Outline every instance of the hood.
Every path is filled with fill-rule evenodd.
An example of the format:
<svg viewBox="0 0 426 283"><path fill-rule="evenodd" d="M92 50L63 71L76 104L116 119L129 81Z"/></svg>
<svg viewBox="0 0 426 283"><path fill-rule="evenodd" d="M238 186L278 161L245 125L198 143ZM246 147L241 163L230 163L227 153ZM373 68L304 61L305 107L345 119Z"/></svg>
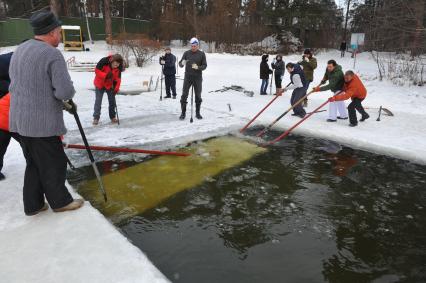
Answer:
<svg viewBox="0 0 426 283"><path fill-rule="evenodd" d="M268 58L268 55L262 55L262 61L266 62Z"/></svg>
<svg viewBox="0 0 426 283"><path fill-rule="evenodd" d="M298 64L294 64L294 69L292 73L299 73L303 71L300 65Z"/></svg>
<svg viewBox="0 0 426 283"><path fill-rule="evenodd" d="M338 71L342 71L342 67L340 65L336 65L335 69L332 71L333 73Z"/></svg>

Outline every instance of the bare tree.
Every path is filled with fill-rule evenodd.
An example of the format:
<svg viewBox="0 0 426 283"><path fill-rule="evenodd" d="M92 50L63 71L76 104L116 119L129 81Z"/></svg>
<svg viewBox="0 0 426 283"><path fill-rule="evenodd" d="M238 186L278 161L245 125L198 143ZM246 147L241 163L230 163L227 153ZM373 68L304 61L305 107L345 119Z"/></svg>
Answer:
<svg viewBox="0 0 426 283"><path fill-rule="evenodd" d="M60 5L58 1L59 0L50 0L50 7L51 11L55 14L56 17L58 17L60 9Z"/></svg>
<svg viewBox="0 0 426 283"><path fill-rule="evenodd" d="M104 0L104 18L105 24L106 42L109 44L113 43L112 42L112 21L111 17L110 0Z"/></svg>

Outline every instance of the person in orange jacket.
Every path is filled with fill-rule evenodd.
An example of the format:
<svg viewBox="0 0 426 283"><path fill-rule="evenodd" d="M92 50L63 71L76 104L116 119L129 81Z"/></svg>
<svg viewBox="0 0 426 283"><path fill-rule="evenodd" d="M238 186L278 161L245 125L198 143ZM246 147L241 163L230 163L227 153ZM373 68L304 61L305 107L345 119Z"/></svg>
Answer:
<svg viewBox="0 0 426 283"><path fill-rule="evenodd" d="M351 98L352 102L348 105L349 119L350 123L349 126L354 127L358 125L357 115L355 110L357 110L362 116L360 120L362 122L369 118L368 113L364 109L362 105L362 101L367 97L367 91L365 87L358 76L352 71L347 71L344 77L345 83L343 89L341 93L335 96L329 98L330 102L347 100L347 99Z"/></svg>
<svg viewBox="0 0 426 283"><path fill-rule="evenodd" d="M103 95L106 91L108 97L109 105L109 116L112 123L117 123L118 121L116 117L116 103L115 96L119 91L121 83L121 72L124 71L123 59L120 54L117 54L102 58L97 64L95 71L96 75L94 81L96 97L95 101L93 119L93 125L98 125L101 113L101 107L102 103Z"/></svg>
<svg viewBox="0 0 426 283"><path fill-rule="evenodd" d="M9 132L9 120L10 98L10 94L8 93L4 95L0 93L0 181L6 178L1 171L3 167L3 162L4 156L6 152L11 139L12 137L19 142L18 135L14 133Z"/></svg>

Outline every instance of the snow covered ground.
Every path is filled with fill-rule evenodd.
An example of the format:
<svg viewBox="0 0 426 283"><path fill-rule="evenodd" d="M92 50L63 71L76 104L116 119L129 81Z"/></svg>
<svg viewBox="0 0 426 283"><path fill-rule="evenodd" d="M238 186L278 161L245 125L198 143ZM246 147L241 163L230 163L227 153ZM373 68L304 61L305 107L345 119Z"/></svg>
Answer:
<svg viewBox="0 0 426 283"><path fill-rule="evenodd" d="M84 208L74 212L55 214L50 210L34 217L23 216L22 187L25 162L18 145L13 141L6 155L4 173L8 178L0 183L0 257L0 273L4 282L167 282L166 278L150 263L146 256L129 242L99 213L86 202ZM78 105L78 111L90 143L98 145L121 146L135 146L147 149L167 149L188 142L231 132L236 132L270 100L273 96L259 96L259 57L223 54L207 54L208 67L204 74L202 114L206 119L189 124L189 117L184 121L177 120L180 110L179 100L159 100L159 91L132 96L117 96L121 126L110 125L107 113L107 98L104 99L101 123L97 128L91 125L94 99L93 86L94 73L72 72L71 76L77 91L75 101ZM377 108L382 105L395 113L394 117L383 116L380 122L376 121L378 109L367 110L372 118L354 128L348 127L348 120L335 123L326 123L327 112L316 114L296 129L294 133L332 140L349 146L426 164L426 129L423 124L426 114L426 88L393 86L390 82L379 82L376 78L376 66L369 54L360 54L355 70L362 78L368 90L368 96L364 103L368 107ZM156 58L152 64L140 69L132 66L123 73L122 89L132 90L142 88L142 81L159 75L160 69ZM336 51L318 54L318 67L313 85L318 84L324 72L327 60L334 58L347 70L353 68L353 60L348 57L340 59L340 53ZM268 124L289 107L290 92L281 97L261 116L255 124ZM65 59L75 56L77 61L96 61L110 52L104 43L98 42L89 48L94 51L84 53L64 52ZM65 113L66 123L69 131L65 139L71 143L82 143L73 117ZM239 92L209 92L234 84L255 92L255 97L249 97ZM312 110L331 96L331 92L312 94L308 110ZM79 166L89 163L86 155L82 152L67 150L72 162ZM298 119L289 115L282 119L276 126L283 130L296 123ZM297 62L301 55L284 56L285 62ZM179 97L181 92L182 80L178 80L177 87ZM179 58L184 50L175 48L174 52ZM284 84L289 83L289 75L285 74ZM105 155L96 154L96 158L105 158ZM14 48L2 48L2 53ZM183 77L182 68L178 73Z"/></svg>

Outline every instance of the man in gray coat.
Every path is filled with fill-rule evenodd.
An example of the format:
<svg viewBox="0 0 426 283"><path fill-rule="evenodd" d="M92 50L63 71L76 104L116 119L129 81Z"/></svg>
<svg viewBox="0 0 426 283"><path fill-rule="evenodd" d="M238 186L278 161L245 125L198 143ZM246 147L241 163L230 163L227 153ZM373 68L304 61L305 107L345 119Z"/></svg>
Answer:
<svg viewBox="0 0 426 283"><path fill-rule="evenodd" d="M182 69L185 65L185 74L182 95L180 102L181 102L181 108L182 112L179 118L180 120L184 120L186 116L186 110L187 100L189 93L190 87L193 86L195 94L196 112L196 119L202 119L200 112L201 103L202 101L201 97L202 87L202 73L207 67L206 56L204 52L199 49L199 41L195 38L190 39L191 46L191 50L186 51L183 55L179 63L179 65Z"/></svg>
<svg viewBox="0 0 426 283"><path fill-rule="evenodd" d="M71 99L75 93L72 81L68 73L65 61L60 51L56 49L61 39L61 24L51 12L42 11L35 14L29 19L36 37L21 44L16 50L12 58L9 71L11 80L10 91L13 95L11 97L10 120L10 132L17 132L21 137L21 144L27 164L25 174L23 193L24 209L26 215L34 215L48 209L45 198L54 212L59 212L76 209L82 206L84 202L80 199L73 200L65 185L67 162L60 136L66 133L63 117L63 101Z"/></svg>

